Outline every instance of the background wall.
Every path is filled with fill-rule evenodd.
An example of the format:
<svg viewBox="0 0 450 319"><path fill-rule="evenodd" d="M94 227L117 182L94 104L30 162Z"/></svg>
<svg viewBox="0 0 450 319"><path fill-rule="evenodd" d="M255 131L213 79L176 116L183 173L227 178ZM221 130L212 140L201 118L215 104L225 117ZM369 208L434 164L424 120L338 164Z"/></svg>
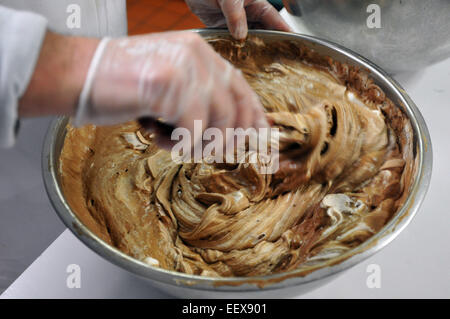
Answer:
<svg viewBox="0 0 450 319"><path fill-rule="evenodd" d="M183 0L127 0L128 24L129 35L143 34L153 32L159 32L173 30L179 30L197 28L204 28L203 24L195 15L191 13L189 9Z"/></svg>

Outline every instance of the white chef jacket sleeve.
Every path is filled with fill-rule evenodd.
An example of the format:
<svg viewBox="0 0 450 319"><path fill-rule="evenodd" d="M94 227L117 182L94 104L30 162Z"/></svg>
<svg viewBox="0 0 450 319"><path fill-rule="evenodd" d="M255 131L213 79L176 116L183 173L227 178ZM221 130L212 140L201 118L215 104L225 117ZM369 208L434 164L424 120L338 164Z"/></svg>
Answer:
<svg viewBox="0 0 450 319"><path fill-rule="evenodd" d="M34 70L46 32L47 24L47 20L42 16L29 12L13 10L0 5L0 147L9 147L13 145L15 141L16 130L18 122L18 100L25 92Z"/></svg>

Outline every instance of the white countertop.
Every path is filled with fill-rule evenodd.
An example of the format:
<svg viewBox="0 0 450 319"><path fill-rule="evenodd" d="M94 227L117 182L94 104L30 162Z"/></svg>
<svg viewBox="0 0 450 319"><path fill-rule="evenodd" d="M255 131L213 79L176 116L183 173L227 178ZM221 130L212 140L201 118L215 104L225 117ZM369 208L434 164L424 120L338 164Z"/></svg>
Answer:
<svg viewBox="0 0 450 319"><path fill-rule="evenodd" d="M450 121L450 58L413 75L401 75L397 78L421 110L430 131L433 147L433 174L430 189L422 206L410 225L391 243L384 249L367 260L348 270L332 282L300 297L305 298L450 298ZM46 250L1 296L1 298L166 298L167 296L123 270L111 264L94 253L66 229ZM66 282L68 274L66 270L69 264L79 265L81 270L81 288L68 288ZM368 276L367 265L378 264L381 270L381 288L368 288L366 283Z"/></svg>

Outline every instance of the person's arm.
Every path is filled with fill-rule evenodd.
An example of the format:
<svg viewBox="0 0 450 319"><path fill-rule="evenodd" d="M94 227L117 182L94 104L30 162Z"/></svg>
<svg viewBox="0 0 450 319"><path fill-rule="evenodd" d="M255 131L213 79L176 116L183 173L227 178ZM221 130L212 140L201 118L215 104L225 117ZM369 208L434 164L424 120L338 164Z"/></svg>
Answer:
<svg viewBox="0 0 450 319"><path fill-rule="evenodd" d="M13 92L9 97L8 103L0 105L2 109L7 110L14 120L0 122L0 129L10 134L7 141L3 145L9 146L14 142L12 124L21 116L74 115L73 125L79 126L87 124L104 125L117 124L141 118L160 119L171 126L186 128L193 133L196 120L202 120L202 129L213 127L225 132L227 128L268 127L260 101L241 73L219 55L200 36L188 31L184 32L168 32L143 36L100 40L88 38L70 37L45 32L45 26L39 38L24 39L38 43L33 55L22 55L11 50L10 54L19 56L15 65L10 67L10 73L14 74L23 67L19 63L27 64L27 75L20 83L20 87L14 86L14 77L5 82ZM20 44L23 39L18 32L12 32L11 38ZM164 136L161 144L168 145L168 137ZM5 44L1 41L2 51Z"/></svg>
<svg viewBox="0 0 450 319"><path fill-rule="evenodd" d="M85 38L64 36L48 31L46 34L35 70L25 93L21 98L19 102L19 117L32 117L52 115L74 115L78 104L78 99L84 84L91 60L95 52L100 40L92 38Z"/></svg>
<svg viewBox="0 0 450 319"><path fill-rule="evenodd" d="M24 94L34 70L45 34L47 25L46 19L39 15L31 13L12 10L0 5L0 147L8 147L13 145L15 140L16 129L18 121L18 99Z"/></svg>

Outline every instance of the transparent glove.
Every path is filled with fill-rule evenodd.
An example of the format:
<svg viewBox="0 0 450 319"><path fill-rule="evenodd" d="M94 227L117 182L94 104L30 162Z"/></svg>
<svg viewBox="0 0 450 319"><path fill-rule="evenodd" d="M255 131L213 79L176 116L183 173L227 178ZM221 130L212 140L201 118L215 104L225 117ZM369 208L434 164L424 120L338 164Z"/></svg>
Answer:
<svg viewBox="0 0 450 319"><path fill-rule="evenodd" d="M211 27L223 27L227 26L234 38L239 39L243 39L247 36L248 28L247 21L251 26L283 31L292 31L277 11L268 1L262 0L185 0L193 13L197 15L206 26Z"/></svg>
<svg viewBox="0 0 450 319"><path fill-rule="evenodd" d="M188 31L183 32L170 32L111 40L104 39L100 44L92 61L79 103L74 125L79 126L87 124L110 125L141 118L162 119L164 123L174 127L182 127L194 132L194 120L202 120L202 130L211 127L219 128L226 137L226 128L255 128L268 127L262 107L257 96L248 84L241 73L219 55L200 36Z"/></svg>

